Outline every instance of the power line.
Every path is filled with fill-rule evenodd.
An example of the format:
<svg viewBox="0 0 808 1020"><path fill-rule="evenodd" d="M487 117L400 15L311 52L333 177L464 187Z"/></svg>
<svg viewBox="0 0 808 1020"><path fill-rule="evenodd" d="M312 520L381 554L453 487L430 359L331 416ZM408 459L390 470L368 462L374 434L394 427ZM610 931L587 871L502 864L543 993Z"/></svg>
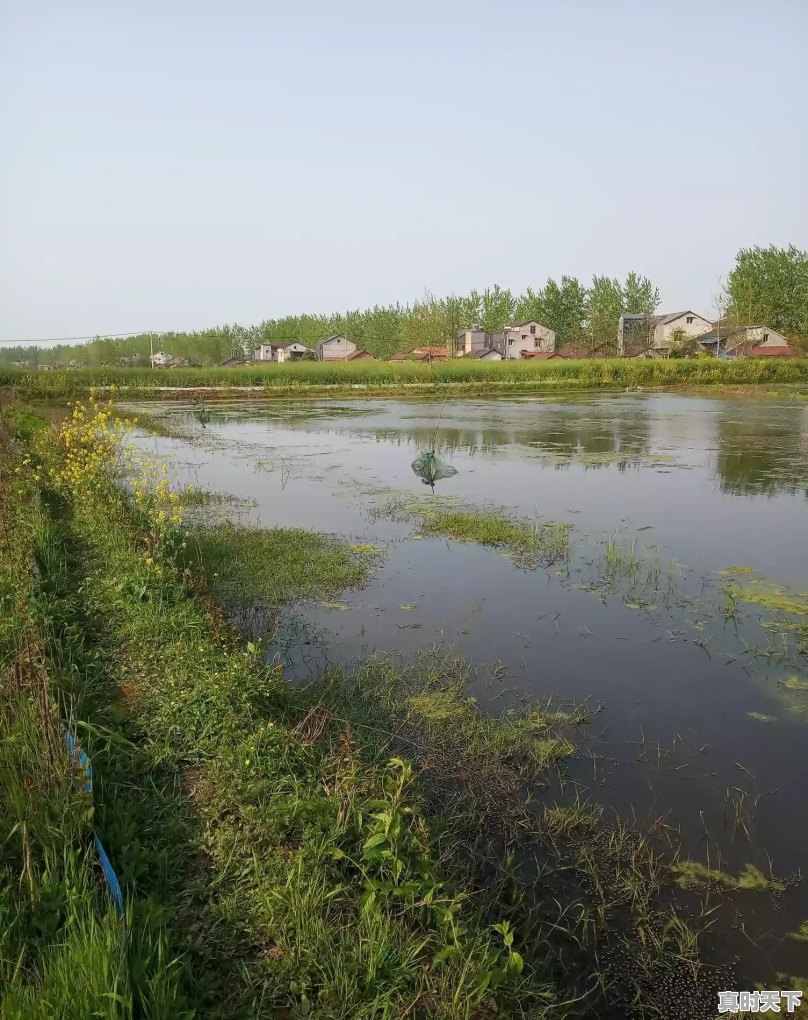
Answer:
<svg viewBox="0 0 808 1020"><path fill-rule="evenodd" d="M162 335L170 335L177 331L155 331L144 330L121 333L96 334L83 336L48 338L9 340L0 340L0 345L15 346L25 344L54 343L63 343L102 339L106 339L135 336Z"/></svg>

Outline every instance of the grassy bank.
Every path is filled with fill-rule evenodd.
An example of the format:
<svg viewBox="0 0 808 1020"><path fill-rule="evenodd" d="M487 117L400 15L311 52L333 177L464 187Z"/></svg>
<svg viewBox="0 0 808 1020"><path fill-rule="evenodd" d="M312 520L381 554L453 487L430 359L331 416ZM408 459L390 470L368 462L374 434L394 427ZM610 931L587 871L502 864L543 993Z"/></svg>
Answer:
<svg viewBox="0 0 808 1020"><path fill-rule="evenodd" d="M124 885L133 938L122 958L120 923L113 917L92 858L86 803L56 736L49 747L62 784L53 794L54 812L77 806L49 837L76 850L49 865L21 795L2 805L3 845L11 855L2 887L4 915L32 915L3 957L3 1015L204 1016L467 1017L540 1008L556 998L540 959L525 967L505 915L489 920L444 865L420 803L411 764L363 742L347 722L321 713L316 701L286 689L277 673L244 649L219 614L204 585L181 571L176 502L165 491L130 502L116 486L106 448L109 423L96 415L68 425L57 439L46 429L32 458L12 456L3 475L5 492L18 508L37 505L54 537L53 553L16 596L28 605L47 596L49 634L40 655L54 675L45 716L24 691L18 701L29 710L17 740L32 755L45 739L48 720L75 716L98 777L95 821ZM110 927L85 963L88 978L70 987L63 943L76 938L75 956L95 931ZM10 691L26 653L12 635L5 644L3 714L17 727ZM27 874L37 890L54 870L51 897L21 895L17 876ZM21 790L38 782L35 762L21 758L15 766ZM89 890L81 907L87 924L73 926L75 888ZM43 909L53 914L51 938L37 940ZM9 553L4 598L18 571Z"/></svg>
<svg viewBox="0 0 808 1020"><path fill-rule="evenodd" d="M64 370L42 373L8 369L0 371L0 385L27 397L67 397L86 394L92 387L116 386L129 397L144 396L157 392L169 397L172 391L217 389L228 390L241 389L261 395L293 396L365 392L384 394L441 391L461 393L540 392L547 390L693 386L808 385L808 359L756 359L734 362L712 359L674 360L627 359L576 361L509 361L497 363L457 360L436 364L373 362L284 364L230 369L212 368L165 370L110 368Z"/></svg>
<svg viewBox="0 0 808 1020"><path fill-rule="evenodd" d="M714 977L701 967L696 936L662 888L669 870L647 841L574 797L558 804L548 793L587 716L575 706L527 705L499 720L482 717L468 695L469 665L443 654L426 654L405 670L388 659L371 659L350 675L336 670L294 690L226 623L219 600L269 601L276 609L291 599L333 597L341 586L363 583L371 552L296 531L189 528L180 497L159 478L136 479L132 498L118 486L119 427L106 410L78 408L56 431L29 414L5 412L2 471L2 690L3 762L15 776L0 800L1 851L0 918L14 920L0 954L0 1013L4 1016L190 1017L459 1018L711 1017ZM552 560L565 552L554 538L448 512L433 520L434 531ZM96 785L93 813L64 752L61 727L71 724L94 763ZM126 892L126 938L98 873L90 825L105 844Z"/></svg>

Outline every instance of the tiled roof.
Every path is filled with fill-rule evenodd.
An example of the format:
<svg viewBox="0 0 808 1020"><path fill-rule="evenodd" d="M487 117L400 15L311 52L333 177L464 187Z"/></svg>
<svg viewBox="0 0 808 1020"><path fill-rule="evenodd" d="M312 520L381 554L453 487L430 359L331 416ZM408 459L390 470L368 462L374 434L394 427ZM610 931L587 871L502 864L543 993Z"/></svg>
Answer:
<svg viewBox="0 0 808 1020"><path fill-rule="evenodd" d="M750 349L746 352L748 357L798 357L803 356L802 352L796 348L789 346L759 346Z"/></svg>

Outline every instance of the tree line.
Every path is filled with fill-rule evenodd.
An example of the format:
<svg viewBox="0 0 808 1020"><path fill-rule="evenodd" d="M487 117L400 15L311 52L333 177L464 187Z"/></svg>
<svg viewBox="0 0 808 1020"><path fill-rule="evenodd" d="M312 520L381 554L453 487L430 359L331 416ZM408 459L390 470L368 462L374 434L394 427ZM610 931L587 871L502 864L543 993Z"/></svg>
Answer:
<svg viewBox="0 0 808 1020"><path fill-rule="evenodd" d="M29 346L0 348L0 360L6 363L25 359L47 363L69 364L71 360L89 365L118 364L124 357L136 364L147 364L152 340L156 349L212 366L232 356L245 358L260 342L297 340L311 347L322 337L342 333L376 357L383 358L424 345L452 346L459 331L477 324L490 333L513 321L536 319L555 331L559 348L574 345L582 354L617 355L618 318L625 313L652 315L659 305L659 289L647 276L631 271L624 280L596 275L588 286L572 275L548 280L542 288L517 294L498 285L461 296L437 297L429 293L410 304L396 304L324 315L304 314L268 319L254 326L226 325L200 331L115 338L99 337L83 345L62 345L34 350ZM808 339L808 254L792 246L787 249L774 247L741 249L724 288L725 324L764 324L796 341Z"/></svg>

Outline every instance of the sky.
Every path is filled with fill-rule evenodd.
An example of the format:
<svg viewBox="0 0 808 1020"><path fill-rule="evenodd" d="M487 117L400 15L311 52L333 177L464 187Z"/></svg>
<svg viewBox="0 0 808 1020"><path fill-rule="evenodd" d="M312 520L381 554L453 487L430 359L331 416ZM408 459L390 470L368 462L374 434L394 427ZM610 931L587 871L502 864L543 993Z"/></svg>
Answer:
<svg viewBox="0 0 808 1020"><path fill-rule="evenodd" d="M661 310L688 308L707 314L740 246L808 244L808 0L410 0L406 3L318 0L138 0L4 0L0 19L0 341L245 324L296 312L324 312L480 289L495 283L519 291L563 274L624 276L632 268L649 276L662 290Z"/></svg>

